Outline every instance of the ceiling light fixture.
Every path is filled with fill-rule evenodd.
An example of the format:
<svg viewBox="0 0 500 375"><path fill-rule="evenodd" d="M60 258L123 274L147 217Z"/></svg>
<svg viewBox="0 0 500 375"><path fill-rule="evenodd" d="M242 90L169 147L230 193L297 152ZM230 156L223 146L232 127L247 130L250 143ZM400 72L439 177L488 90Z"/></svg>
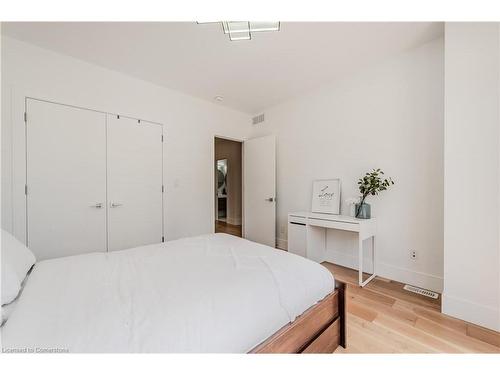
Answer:
<svg viewBox="0 0 500 375"><path fill-rule="evenodd" d="M257 32L261 32L280 31L280 22L245 21L225 21L215 22L211 21L207 22L203 22L197 21L198 24L221 23L224 34L228 34L230 41L243 40L252 40L252 33Z"/></svg>
<svg viewBox="0 0 500 375"><path fill-rule="evenodd" d="M215 100L220 102L223 101L223 96L218 95L214 97Z"/></svg>

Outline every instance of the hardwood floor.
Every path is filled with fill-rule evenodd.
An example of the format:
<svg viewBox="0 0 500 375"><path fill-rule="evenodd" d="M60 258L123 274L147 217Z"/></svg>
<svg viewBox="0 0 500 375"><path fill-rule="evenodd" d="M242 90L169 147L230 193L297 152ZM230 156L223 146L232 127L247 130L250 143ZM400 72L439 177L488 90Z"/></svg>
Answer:
<svg viewBox="0 0 500 375"><path fill-rule="evenodd" d="M362 289L357 284L357 271L352 270L325 262L323 265L333 272L337 280L347 283L347 350L340 347L334 353L500 353L500 333L495 332L448 316L441 313L441 301L422 296L403 290L403 284L378 277Z"/></svg>
<svg viewBox="0 0 500 375"><path fill-rule="evenodd" d="M215 223L215 232L218 233L225 233L240 237L242 237L242 226L240 225L235 225L229 224L225 222L216 220Z"/></svg>

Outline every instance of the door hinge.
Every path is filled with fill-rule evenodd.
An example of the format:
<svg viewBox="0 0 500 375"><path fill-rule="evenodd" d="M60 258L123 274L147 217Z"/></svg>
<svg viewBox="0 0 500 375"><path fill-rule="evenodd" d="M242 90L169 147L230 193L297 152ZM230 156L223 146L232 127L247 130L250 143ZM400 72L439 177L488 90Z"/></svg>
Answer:
<svg viewBox="0 0 500 375"><path fill-rule="evenodd" d="M162 185L162 189L161 190L163 194L164 192L164 185Z"/></svg>
<svg viewBox="0 0 500 375"><path fill-rule="evenodd" d="M27 123L27 112L24 112L24 122Z"/></svg>
<svg viewBox="0 0 500 375"><path fill-rule="evenodd" d="M164 136L162 134L161 136L161 142L165 141L164 140Z"/></svg>
<svg viewBox="0 0 500 375"><path fill-rule="evenodd" d="M165 242L164 237L163 235L162 238L162 242Z"/></svg>
<svg viewBox="0 0 500 375"><path fill-rule="evenodd" d="M117 119L120 119L120 115L117 114L116 117L117 115Z"/></svg>
<svg viewBox="0 0 500 375"><path fill-rule="evenodd" d="M25 195L29 194L28 193L28 187L26 183L25 186L25 190L24 188L25 192Z"/></svg>

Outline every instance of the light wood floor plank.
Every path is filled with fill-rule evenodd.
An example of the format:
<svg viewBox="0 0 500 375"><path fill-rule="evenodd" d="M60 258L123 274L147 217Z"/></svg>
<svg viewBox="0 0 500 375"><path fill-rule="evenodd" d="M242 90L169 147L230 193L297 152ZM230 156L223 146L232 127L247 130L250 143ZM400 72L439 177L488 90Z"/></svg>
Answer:
<svg viewBox="0 0 500 375"><path fill-rule="evenodd" d="M417 319L417 315L413 312L408 310L402 309L398 309L396 305L388 306L382 303L378 303L375 301L369 300L359 295L348 295L349 301L372 309L371 311L378 316L378 315L382 314L387 316L413 325Z"/></svg>
<svg viewBox="0 0 500 375"><path fill-rule="evenodd" d="M369 332L378 337L378 340L386 343L390 342L395 351L401 353L433 353L438 351L430 347L422 344L417 341L410 340L405 336L394 330L389 329L373 322L368 322L356 317L350 317L349 324L353 326L357 326L363 329L367 332Z"/></svg>
<svg viewBox="0 0 500 375"><path fill-rule="evenodd" d="M398 353L398 350L392 342L388 340L386 340L382 337L378 337L365 328L356 326L357 325L350 325L347 340L356 342L356 346L361 352L366 353Z"/></svg>
<svg viewBox="0 0 500 375"><path fill-rule="evenodd" d="M479 353L500 353L499 348L476 339L456 332L432 321L422 318L418 318L415 324L415 327L434 336L445 340L464 349L464 351L467 351Z"/></svg>
<svg viewBox="0 0 500 375"><path fill-rule="evenodd" d="M348 313L353 314L351 315L357 316L365 320L366 321L372 321L377 317L378 313L375 311L367 307L352 300L350 300L347 305L347 309Z"/></svg>
<svg viewBox="0 0 500 375"><path fill-rule="evenodd" d="M386 316L381 315L374 320L374 324L381 325L381 326L394 331L404 336L409 340L414 341L432 350L442 353L458 353L463 352L462 348L456 346L418 329L411 325L393 319Z"/></svg>
<svg viewBox="0 0 500 375"><path fill-rule="evenodd" d="M365 299L370 300L378 304L384 304L388 306L393 306L397 301L395 298L389 297L365 288L351 288L350 293L350 295L354 295L359 296Z"/></svg>
<svg viewBox="0 0 500 375"><path fill-rule="evenodd" d="M473 325L467 325L466 335L473 337L487 343L500 348L500 336L498 333L491 330Z"/></svg>
<svg viewBox="0 0 500 375"><path fill-rule="evenodd" d="M450 317L443 314L432 309L416 306L413 304L402 301L397 301L395 304L395 308L408 310L414 313L416 317L424 318L432 321L457 332L466 335L467 329L467 323L461 320Z"/></svg>
<svg viewBox="0 0 500 375"><path fill-rule="evenodd" d="M347 284L347 349L339 348L334 352L340 354L361 353L500 353L500 333L445 315L440 312L441 306L441 299L433 299L403 290L403 284L389 280L376 278L364 288L360 288L357 284L357 271L327 263L323 263L334 275L336 279Z"/></svg>

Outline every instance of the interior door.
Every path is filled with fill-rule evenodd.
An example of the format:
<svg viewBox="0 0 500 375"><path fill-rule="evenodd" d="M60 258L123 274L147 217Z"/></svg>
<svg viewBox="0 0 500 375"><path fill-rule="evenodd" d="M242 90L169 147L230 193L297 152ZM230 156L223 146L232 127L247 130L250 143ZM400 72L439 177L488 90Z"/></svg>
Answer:
<svg viewBox="0 0 500 375"><path fill-rule="evenodd" d="M143 245L162 242L163 233L162 152L162 125L112 115L108 115L107 124L107 132L108 148L107 152L108 168L108 250L113 251Z"/></svg>
<svg viewBox="0 0 500 375"><path fill-rule="evenodd" d="M38 260L98 251L106 251L106 119L103 113L31 99L27 99L26 104L27 119L26 128L27 183L26 193L27 205L27 231L28 245L35 254Z"/></svg>
<svg viewBox="0 0 500 375"><path fill-rule="evenodd" d="M276 231L276 146L275 136L265 136L244 141L243 148L244 166L243 170L244 176L244 237L250 240L270 246L275 247L276 243L275 235Z"/></svg>

